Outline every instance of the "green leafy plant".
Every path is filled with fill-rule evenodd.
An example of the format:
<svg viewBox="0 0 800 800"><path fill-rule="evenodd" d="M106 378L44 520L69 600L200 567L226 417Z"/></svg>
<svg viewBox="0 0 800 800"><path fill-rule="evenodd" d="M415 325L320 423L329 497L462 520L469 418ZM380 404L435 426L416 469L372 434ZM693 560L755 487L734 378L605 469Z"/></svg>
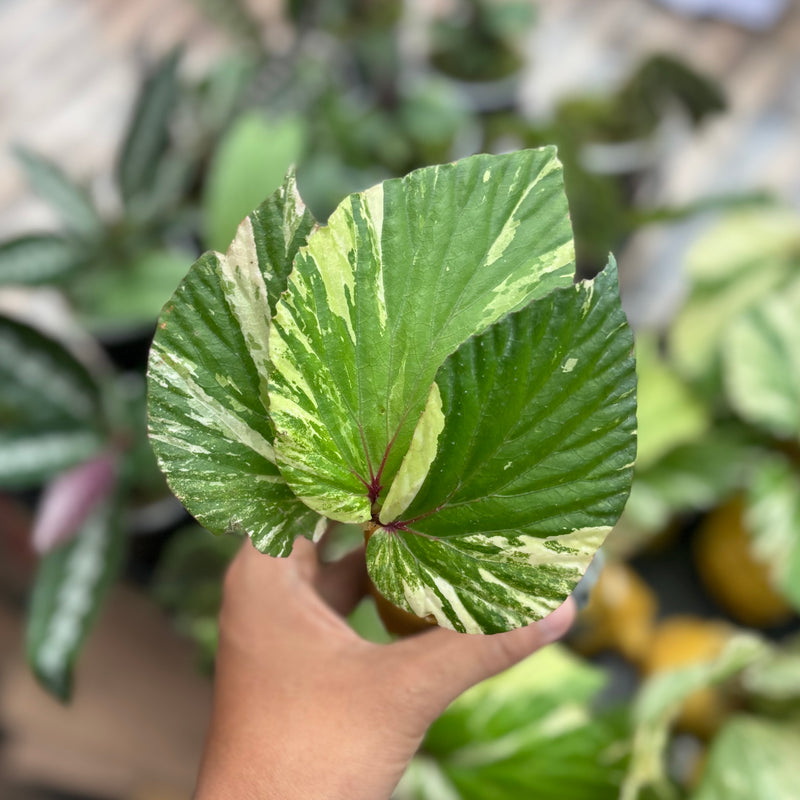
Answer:
<svg viewBox="0 0 800 800"><path fill-rule="evenodd" d="M107 591L123 565L128 527L124 515L134 501L168 495L144 435L144 383L141 377L117 373L101 359L87 361L57 339L11 316L0 315L0 489L29 491L44 486L33 527L32 544L41 556L33 588L26 635L28 659L34 672L43 685L62 700L71 696L74 665Z"/></svg>
<svg viewBox="0 0 800 800"><path fill-rule="evenodd" d="M498 2L487 2L483 0L471 0L457 3L453 13L446 18L434 20L431 31L432 46L431 61L441 72L458 79L468 81L490 81L505 78L522 68L523 62L518 46L519 37L530 28L535 18L535 11L532 4L515 0L502 0Z"/></svg>
<svg viewBox="0 0 800 800"><path fill-rule="evenodd" d="M614 262L593 281L573 284L574 254L560 167L552 147L500 156L474 156L453 164L422 169L344 199L325 226L317 226L297 194L291 172L280 190L243 221L227 253L206 253L193 267L163 311L149 359L150 439L173 490L202 524L214 533L245 532L264 553L286 556L296 535L320 535L330 520L364 524L368 536L367 565L378 591L401 608L462 632L494 632L523 625L555 609L570 592L623 509L629 489L635 450L635 379L630 333L620 306Z"/></svg>
<svg viewBox="0 0 800 800"><path fill-rule="evenodd" d="M591 275L604 263L608 252L617 248L631 232L648 223L680 220L704 210L754 201L759 195L736 196L714 195L678 206L645 207L637 192L650 170L663 156L662 130L674 125L699 127L711 117L725 110L726 104L722 89L712 80L670 55L656 54L644 58L614 90L601 93L572 95L560 99L549 120L528 120L518 113L498 114L488 118L485 127L485 147L512 137L528 148L554 142L564 163L566 187L575 233L579 273Z"/></svg>
<svg viewBox="0 0 800 800"><path fill-rule="evenodd" d="M183 273L186 260L193 254L180 208L194 174L194 161L176 152L170 129L180 91L177 73L180 55L176 50L164 58L144 80L115 164L114 177L122 212L110 219L98 209L89 191L66 174L57 164L21 147L16 152L32 188L50 204L63 223L62 231L27 234L0 244L0 285L33 286L58 285L90 327L111 332L151 323Z"/></svg>
<svg viewBox="0 0 800 800"><path fill-rule="evenodd" d="M628 760L630 731L624 708L595 709L593 705L607 678L602 669L582 661L560 645L552 645L505 672L478 685L456 700L431 727L395 794L396 800L441 800L445 798L512 800L523 797L601 800L618 798Z"/></svg>
<svg viewBox="0 0 800 800"><path fill-rule="evenodd" d="M775 209L734 213L717 224L693 248L686 267L692 284L686 301L675 318L660 353L654 335L638 336L637 349L641 385L640 400L642 456L626 517L635 529L657 531L678 515L732 504L748 537L751 559L767 568L773 588L799 613L800 599L797 589L800 572L800 417L800 368L796 345L800 312L800 222L794 212Z"/></svg>

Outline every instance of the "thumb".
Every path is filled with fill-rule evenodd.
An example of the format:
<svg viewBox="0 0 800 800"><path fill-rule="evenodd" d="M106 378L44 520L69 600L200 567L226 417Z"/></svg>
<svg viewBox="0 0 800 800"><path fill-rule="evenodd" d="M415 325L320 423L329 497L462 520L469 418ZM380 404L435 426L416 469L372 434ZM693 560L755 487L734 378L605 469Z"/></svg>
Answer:
<svg viewBox="0 0 800 800"><path fill-rule="evenodd" d="M402 657L413 672L424 677L424 693L434 718L460 694L473 685L508 668L539 649L563 636L570 629L576 613L575 602L569 597L563 604L545 618L528 626L505 633L487 635L458 633L443 629L436 629L397 643L392 647L405 651Z"/></svg>

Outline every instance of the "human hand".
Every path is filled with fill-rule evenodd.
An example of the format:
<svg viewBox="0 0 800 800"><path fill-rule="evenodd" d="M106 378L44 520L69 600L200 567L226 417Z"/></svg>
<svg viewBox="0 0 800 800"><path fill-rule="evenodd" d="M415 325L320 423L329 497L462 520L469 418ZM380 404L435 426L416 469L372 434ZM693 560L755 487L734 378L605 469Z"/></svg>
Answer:
<svg viewBox="0 0 800 800"><path fill-rule="evenodd" d="M314 544L300 537L288 559L264 557L247 541L232 563L226 575L215 680L214 705L194 800L383 800L389 798L429 726L453 699L472 685L499 672L566 633L576 611L571 599L542 621L505 634L469 636L438 628L388 645L377 645L361 639L343 620L365 593L367 585L363 549L331 564L320 564Z"/></svg>

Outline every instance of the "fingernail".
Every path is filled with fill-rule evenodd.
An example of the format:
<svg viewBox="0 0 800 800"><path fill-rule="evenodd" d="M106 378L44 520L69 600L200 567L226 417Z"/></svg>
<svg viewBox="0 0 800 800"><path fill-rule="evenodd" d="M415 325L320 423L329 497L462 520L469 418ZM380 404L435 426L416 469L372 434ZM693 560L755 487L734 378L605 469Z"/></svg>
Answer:
<svg viewBox="0 0 800 800"><path fill-rule="evenodd" d="M596 584L605 562L605 559L602 551L598 550L586 571L584 575L577 584L572 593L572 596L579 611L583 610L587 605L592 590Z"/></svg>
<svg viewBox="0 0 800 800"><path fill-rule="evenodd" d="M566 602L536 624L542 636L542 644L548 644L555 641L565 635L572 624L575 615L573 604Z"/></svg>

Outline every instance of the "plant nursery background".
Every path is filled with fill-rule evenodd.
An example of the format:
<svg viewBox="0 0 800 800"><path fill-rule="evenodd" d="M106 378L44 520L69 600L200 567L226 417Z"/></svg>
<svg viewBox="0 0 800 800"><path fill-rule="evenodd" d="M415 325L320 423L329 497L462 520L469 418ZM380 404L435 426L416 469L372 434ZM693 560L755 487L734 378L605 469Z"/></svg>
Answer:
<svg viewBox="0 0 800 800"><path fill-rule="evenodd" d="M0 796L9 800L189 800L209 713L222 574L241 542L202 531L169 492L145 437L145 366L159 311L195 259L207 249L225 250L240 220L277 188L290 164L296 165L300 193L321 221L345 195L419 167L477 154L557 144L574 229L579 277L594 277L612 251L618 259L623 306L634 329L638 380L638 450L633 489L622 518L606 543L601 576L568 638L462 696L433 726L397 790L397 800L546 798L700 800L794 800L800 793L800 379L800 1L791 0L212 0L4 0L0 9ZM389 640L370 599L349 620L367 638ZM333 540L340 552L352 545L352 532L342 528Z"/></svg>

